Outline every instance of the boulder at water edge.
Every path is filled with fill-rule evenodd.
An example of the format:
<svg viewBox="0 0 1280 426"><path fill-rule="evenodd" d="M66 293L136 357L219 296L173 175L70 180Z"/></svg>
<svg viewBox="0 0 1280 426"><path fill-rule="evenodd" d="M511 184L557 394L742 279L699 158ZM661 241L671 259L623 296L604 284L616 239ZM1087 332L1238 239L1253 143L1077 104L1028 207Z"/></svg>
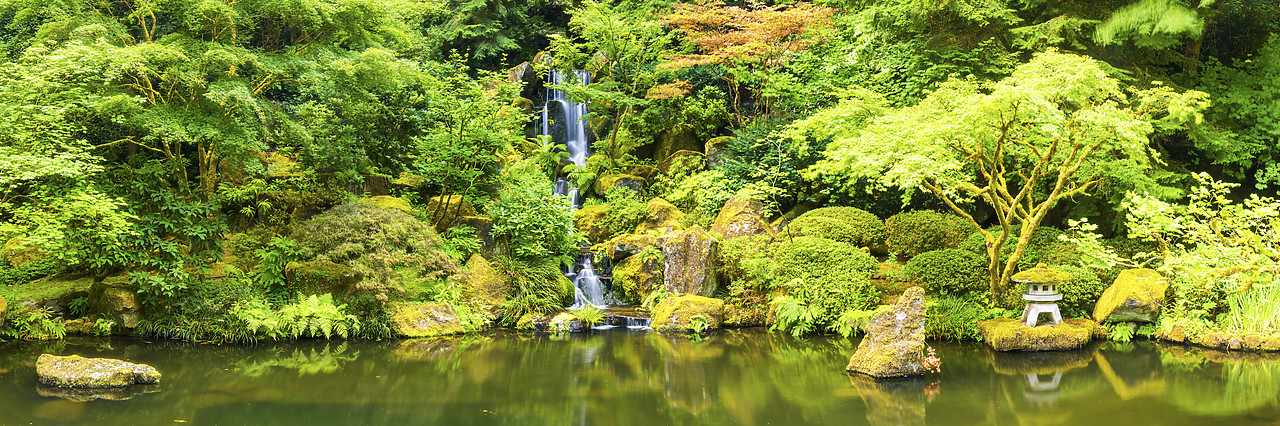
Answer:
<svg viewBox="0 0 1280 426"><path fill-rule="evenodd" d="M867 332L846 367L846 371L861 373L878 378L901 377L922 375L927 371L926 362L926 347L924 343L926 314L923 289L919 287L910 287L902 295L893 307L874 316L867 325Z"/></svg>
<svg viewBox="0 0 1280 426"><path fill-rule="evenodd" d="M713 233L721 235L725 240L746 236L771 233L770 225L763 219L762 214L764 210L759 192L749 188L744 188L737 193L729 200L725 204L715 220L710 230Z"/></svg>
<svg viewBox="0 0 1280 426"><path fill-rule="evenodd" d="M663 285L662 270L663 263L659 255L633 255L627 257L615 265L613 269L613 282L615 295L622 304L640 304L648 294Z"/></svg>
<svg viewBox="0 0 1280 426"><path fill-rule="evenodd" d="M1095 306L1093 317L1096 322L1155 322L1165 299L1165 293L1168 287L1168 282L1158 271L1144 268L1121 271L1112 286L1106 289Z"/></svg>
<svg viewBox="0 0 1280 426"><path fill-rule="evenodd" d="M722 321L724 304L723 300L693 295L680 295L667 298L658 303L653 309L651 327L659 331L690 331L694 330L695 317L701 316L707 329L718 328Z"/></svg>
<svg viewBox="0 0 1280 426"><path fill-rule="evenodd" d="M709 296L716 290L718 268L716 262L717 241L702 228L695 225L691 228L670 234L664 239L662 252L664 264L663 271L664 287L668 296L687 294Z"/></svg>
<svg viewBox="0 0 1280 426"><path fill-rule="evenodd" d="M63 357L43 353L37 360L36 367L39 383L51 386L78 388L104 388L128 386L138 384L154 384L159 383L161 376L152 366L131 363L119 360L102 358L85 358L75 355Z"/></svg>
<svg viewBox="0 0 1280 426"><path fill-rule="evenodd" d="M1105 335L1100 326L1091 320L1064 319L1060 324L1034 327L1028 327L1018 319L1004 318L990 319L977 323L982 338L994 349L1000 351L1043 351L1075 349L1083 346L1096 337L1101 337Z"/></svg>
<svg viewBox="0 0 1280 426"><path fill-rule="evenodd" d="M399 305L392 308L391 325L396 334L403 337L428 337L462 333L465 332L453 307L447 304L439 303L409 303Z"/></svg>

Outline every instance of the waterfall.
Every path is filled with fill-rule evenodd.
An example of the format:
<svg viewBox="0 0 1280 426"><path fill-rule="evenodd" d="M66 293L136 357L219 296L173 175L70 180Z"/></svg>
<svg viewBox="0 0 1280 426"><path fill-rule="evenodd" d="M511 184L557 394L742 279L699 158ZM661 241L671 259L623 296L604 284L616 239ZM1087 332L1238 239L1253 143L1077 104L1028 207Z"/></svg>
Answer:
<svg viewBox="0 0 1280 426"><path fill-rule="evenodd" d="M576 275L573 280L575 288L575 301L570 309L580 309L589 305L599 308L604 308L608 303L605 296L604 288L598 276L595 271L591 259L592 255L588 253L580 256L578 263L582 268Z"/></svg>

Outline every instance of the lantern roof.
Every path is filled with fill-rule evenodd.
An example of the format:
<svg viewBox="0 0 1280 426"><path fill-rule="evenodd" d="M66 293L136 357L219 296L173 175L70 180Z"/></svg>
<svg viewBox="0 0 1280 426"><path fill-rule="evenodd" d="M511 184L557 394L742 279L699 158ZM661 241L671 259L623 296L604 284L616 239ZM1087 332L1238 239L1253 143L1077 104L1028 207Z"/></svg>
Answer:
<svg viewBox="0 0 1280 426"><path fill-rule="evenodd" d="M1014 275L1009 280L1020 283L1052 283L1072 281L1076 278L1064 272L1049 268L1044 263L1040 263L1036 267L1022 271Z"/></svg>

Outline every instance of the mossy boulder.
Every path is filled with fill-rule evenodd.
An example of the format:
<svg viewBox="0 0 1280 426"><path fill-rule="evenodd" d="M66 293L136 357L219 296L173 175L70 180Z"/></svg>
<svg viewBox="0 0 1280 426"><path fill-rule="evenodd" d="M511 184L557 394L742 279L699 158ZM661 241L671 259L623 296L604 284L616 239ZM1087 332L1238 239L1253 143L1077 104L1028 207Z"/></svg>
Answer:
<svg viewBox="0 0 1280 426"><path fill-rule="evenodd" d="M1095 306L1093 313L1094 320L1100 322L1155 322L1165 301L1165 294L1169 284L1167 279L1156 270L1143 268L1123 270L1111 286L1105 290Z"/></svg>
<svg viewBox="0 0 1280 426"><path fill-rule="evenodd" d="M648 210L648 214L645 220L640 223L636 228L636 233L651 232L668 232L679 227L678 222L685 214L677 207L665 199L659 198L654 198L648 202L647 206Z"/></svg>
<svg viewBox="0 0 1280 426"><path fill-rule="evenodd" d="M604 204L591 205L585 206L573 212L573 219L576 231L586 236L590 242L601 242L613 235L615 231L606 226L609 206Z"/></svg>
<svg viewBox="0 0 1280 426"><path fill-rule="evenodd" d="M29 239L20 236L8 239L3 247L2 252L4 257L12 267L16 268L32 262L36 262L48 258L49 254L43 251L42 247L36 244Z"/></svg>
<svg viewBox="0 0 1280 426"><path fill-rule="evenodd" d="M722 322L724 305L723 300L693 295L679 295L663 299L653 310L651 328L660 331L693 331L691 326L694 317L700 315L704 317L708 329L718 328Z"/></svg>
<svg viewBox="0 0 1280 426"><path fill-rule="evenodd" d="M596 179L593 186L593 191L597 194L601 195L605 194L611 189L615 187L622 187L632 191L636 194L644 194L648 183L646 179L638 176L626 174L605 174Z"/></svg>
<svg viewBox="0 0 1280 426"><path fill-rule="evenodd" d="M474 305L481 306L486 312L495 313L498 306L505 300L512 287L509 277L491 266L487 260L479 254L474 254L467 260L465 273L461 274L462 298L472 301Z"/></svg>
<svg viewBox="0 0 1280 426"><path fill-rule="evenodd" d="M138 384L158 384L162 376L156 369L148 365L131 363L119 360L103 358L85 358L75 355L62 357L49 354L43 354L37 359L36 370L39 383L51 386L77 388L107 388L128 386Z"/></svg>
<svg viewBox="0 0 1280 426"><path fill-rule="evenodd" d="M429 199L425 212L429 221L431 221L437 231L440 232L454 225L459 218L466 216L475 216L477 212L471 201L464 196L455 194L446 196L437 196Z"/></svg>
<svg viewBox="0 0 1280 426"><path fill-rule="evenodd" d="M638 304L651 292L662 286L664 282L662 272L664 263L660 256L635 255L624 258L613 267L613 280L615 295L620 303L627 304Z"/></svg>
<svg viewBox="0 0 1280 426"><path fill-rule="evenodd" d="M644 179L649 182L651 182L658 176L661 171L655 166L652 165L636 164L628 166L625 170L625 174L637 176Z"/></svg>
<svg viewBox="0 0 1280 426"><path fill-rule="evenodd" d="M700 227L695 226L688 229L674 232L664 238L662 252L664 264L663 269L664 287L669 297L684 294L708 296L715 292L718 276L718 269L716 252L717 242L715 238Z"/></svg>
<svg viewBox="0 0 1280 426"><path fill-rule="evenodd" d="M1010 318L998 318L978 322L978 328L983 340L996 350L1001 351L1044 351L1076 349L1082 347L1095 338L1105 335L1101 327L1096 323L1090 320L1065 319L1057 325L1032 327L1028 327L1019 320Z"/></svg>
<svg viewBox="0 0 1280 426"><path fill-rule="evenodd" d="M806 236L822 238L851 244L861 247L867 247L876 252L884 252L886 235L886 229L883 220L873 214L854 207L825 207L808 211L789 221L787 228L788 234L792 236Z"/></svg>
<svg viewBox="0 0 1280 426"><path fill-rule="evenodd" d="M492 234L493 226L493 221L491 217L485 216L466 216L458 218L454 226L468 226L475 229L475 237L481 242L480 251L487 253L491 253L495 247L495 240Z"/></svg>
<svg viewBox="0 0 1280 426"><path fill-rule="evenodd" d="M634 255L648 248L661 249L661 237L652 233L641 233L639 234L625 234L617 236L603 243L594 246L596 250L602 251L609 257L613 259L620 259Z"/></svg>
<svg viewBox="0 0 1280 426"><path fill-rule="evenodd" d="M773 230L763 217L764 208L759 191L745 188L737 192L735 196L726 202L709 230L727 240L744 236L766 234L773 234Z"/></svg>
<svg viewBox="0 0 1280 426"><path fill-rule="evenodd" d="M704 146L704 152L706 156L707 163L707 167L711 169L716 169L726 164L728 145L735 138L732 136L721 136L713 138L706 142Z"/></svg>
<svg viewBox="0 0 1280 426"><path fill-rule="evenodd" d="M4 318L7 314L7 301L1 294L0 296L0 319Z"/></svg>
<svg viewBox="0 0 1280 426"><path fill-rule="evenodd" d="M910 258L929 251L951 248L960 248L962 243L975 231L965 218L952 214L923 210L903 212L890 217L884 223L887 234L886 242L887 250Z"/></svg>
<svg viewBox="0 0 1280 426"><path fill-rule="evenodd" d="M396 335L403 337L428 337L463 333L465 331L453 307L443 303L409 303L392 306L391 325Z"/></svg>
<svg viewBox="0 0 1280 426"><path fill-rule="evenodd" d="M547 326L549 331L570 332L578 332L586 330L588 328L583 322L579 320L570 312L561 312L551 318Z"/></svg>
<svg viewBox="0 0 1280 426"><path fill-rule="evenodd" d="M402 211L406 213L412 213L413 209L411 205L403 199L386 195L379 195L361 199L360 202L386 209L394 209Z"/></svg>
<svg viewBox="0 0 1280 426"><path fill-rule="evenodd" d="M664 157L660 155L654 158L666 158L658 164L658 168L662 173L667 174L672 173L673 170L680 171L695 171L702 170L705 166L705 155L699 152L688 150L680 150L672 153Z"/></svg>
<svg viewBox="0 0 1280 426"><path fill-rule="evenodd" d="M922 375L927 372L926 347L924 343L927 306L924 299L924 290L919 287L910 287L902 295L894 306L877 314L871 319L866 328L866 335L862 340L846 367L846 371L860 373L879 378L902 377Z"/></svg>
<svg viewBox="0 0 1280 426"><path fill-rule="evenodd" d="M354 288L361 279L349 266L321 260L316 261L294 262L287 263L285 267L285 284L289 294L317 295L322 294L341 294Z"/></svg>
<svg viewBox="0 0 1280 426"><path fill-rule="evenodd" d="M695 152L703 149L704 144L699 141L693 128L689 126L679 126L656 135L657 143L655 154L655 158L665 158L677 152L684 151Z"/></svg>
<svg viewBox="0 0 1280 426"><path fill-rule="evenodd" d="M116 326L125 331L132 331L138 326L140 315L140 298L135 289L129 287L102 283L97 283L90 287L89 296L90 306L89 313L115 322Z"/></svg>

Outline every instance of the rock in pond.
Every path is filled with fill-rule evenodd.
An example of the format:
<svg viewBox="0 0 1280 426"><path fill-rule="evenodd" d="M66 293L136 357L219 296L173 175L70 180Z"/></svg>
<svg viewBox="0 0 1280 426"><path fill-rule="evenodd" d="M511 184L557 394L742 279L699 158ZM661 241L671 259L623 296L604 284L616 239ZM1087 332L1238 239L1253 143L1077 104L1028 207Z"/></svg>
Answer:
<svg viewBox="0 0 1280 426"><path fill-rule="evenodd" d="M392 308L391 325L396 334L403 337L427 337L458 334L465 332L453 307L447 304L439 303L409 303L399 305Z"/></svg>
<svg viewBox="0 0 1280 426"><path fill-rule="evenodd" d="M130 363L125 361L103 358L85 358L75 355L62 357L49 354L43 354L37 360L36 367L39 383L50 386L76 388L106 388L121 387L139 384L154 384L159 383L161 376L152 366Z"/></svg>
<svg viewBox="0 0 1280 426"><path fill-rule="evenodd" d="M1165 299L1165 293L1168 287L1168 281L1158 272L1152 269L1143 268L1122 271L1111 286L1106 289L1095 306L1092 318L1098 322L1155 322Z"/></svg>
<svg viewBox="0 0 1280 426"><path fill-rule="evenodd" d="M652 328L659 331L693 331L694 317L701 316L705 319L706 329L718 328L723 318L724 300L692 295L680 295L678 296L668 297L657 304L652 311Z"/></svg>
<svg viewBox="0 0 1280 426"><path fill-rule="evenodd" d="M669 234L664 238L662 251L664 263L663 272L664 286L668 296L687 294L709 296L716 291L718 269L716 252L717 246L716 239L697 225L691 228Z"/></svg>
<svg viewBox="0 0 1280 426"><path fill-rule="evenodd" d="M1065 319L1061 324L1049 326L1028 327L1017 319L1004 318L979 321L978 326L982 339L997 351L1043 351L1076 349L1084 346L1096 337L1105 336L1104 332L1098 324L1090 320Z"/></svg>
<svg viewBox="0 0 1280 426"><path fill-rule="evenodd" d="M924 301L924 290L919 287L910 287L902 295L894 306L874 316L867 325L867 333L852 356L846 370L879 378L902 377L922 375L929 369L926 363L925 327L927 306Z"/></svg>

